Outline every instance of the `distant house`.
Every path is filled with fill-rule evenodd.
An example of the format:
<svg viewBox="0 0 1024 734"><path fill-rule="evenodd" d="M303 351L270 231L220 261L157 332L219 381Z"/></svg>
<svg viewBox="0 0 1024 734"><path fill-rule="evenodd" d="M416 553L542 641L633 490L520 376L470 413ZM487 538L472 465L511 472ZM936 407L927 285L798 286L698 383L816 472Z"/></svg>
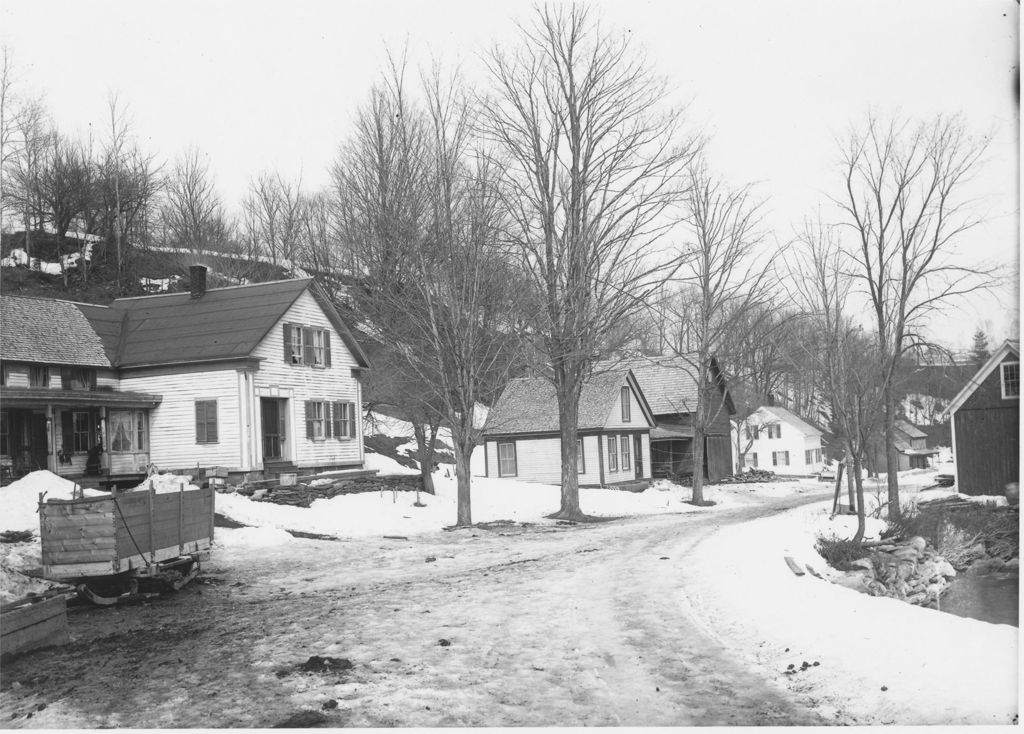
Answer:
<svg viewBox="0 0 1024 734"><path fill-rule="evenodd" d="M765 469L780 474L811 475L822 470L824 447L822 441L823 432L782 406L761 406L743 421L741 429L734 437L739 448L740 469Z"/></svg>
<svg viewBox="0 0 1024 734"><path fill-rule="evenodd" d="M656 426L651 432L652 473L656 477L692 475L694 471L693 458L693 420L698 394L697 383L689 362L681 357L651 357L614 363L619 367L632 370L654 413ZM730 418L736 412L723 374L716 360L712 357L709 367L715 389L708 393L706 411L711 418L705 439L703 474L709 481L716 481L733 473L733 459Z"/></svg>
<svg viewBox="0 0 1024 734"><path fill-rule="evenodd" d="M1019 432L1020 384L1019 341L1006 341L1000 346L954 399L946 412L951 416L954 459L956 463L956 488L959 493L974 495L1002 495L1008 482L1019 482Z"/></svg>
<svg viewBox="0 0 1024 734"><path fill-rule="evenodd" d="M190 292L120 299L106 306L4 296L0 334L3 382L0 392L0 460L14 474L42 467L69 477L96 471L119 474L141 473L155 463L162 471L221 465L232 472L267 472L363 466L360 374L369 362L334 308L309 278L207 290L205 268L194 267Z"/></svg>
<svg viewBox="0 0 1024 734"><path fill-rule="evenodd" d="M897 467L898 471L928 467L932 460L939 452L938 448L928 446L928 434L906 420L898 419L894 426L894 441L898 462ZM867 446L867 468L872 472L886 473L887 467L884 437L880 435Z"/></svg>
<svg viewBox="0 0 1024 734"><path fill-rule="evenodd" d="M621 370L596 374L587 381L580 396L578 418L577 464L580 485L599 486L628 484L651 479L650 433L655 422L650 407L632 372ZM510 382L490 410L484 430L484 448L485 476L510 477L548 483L561 483L561 445L558 407L553 385L543 378L518 378Z"/></svg>

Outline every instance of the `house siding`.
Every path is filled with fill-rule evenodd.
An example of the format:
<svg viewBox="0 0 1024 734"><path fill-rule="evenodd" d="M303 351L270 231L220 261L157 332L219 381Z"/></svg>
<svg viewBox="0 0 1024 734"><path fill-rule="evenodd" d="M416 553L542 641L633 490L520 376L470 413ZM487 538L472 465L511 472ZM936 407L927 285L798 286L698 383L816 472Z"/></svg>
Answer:
<svg viewBox="0 0 1024 734"><path fill-rule="evenodd" d="M629 392L630 404L630 421L625 423L622 419L621 390L619 398L615 402L604 425L606 429L618 428L635 429L646 427L647 422L642 410L640 403L634 391L631 388Z"/></svg>
<svg viewBox="0 0 1024 734"><path fill-rule="evenodd" d="M243 440L239 416L238 374L236 369L213 369L183 366L176 374L128 375L122 377L121 386L122 390L162 394L161 404L150 412L149 432L150 448L150 460L161 470L193 469L198 466L225 466L234 471L244 471L252 468L243 464L241 446ZM196 443L195 405L196 400L217 400L218 439L217 443L201 444Z"/></svg>
<svg viewBox="0 0 1024 734"><path fill-rule="evenodd" d="M305 429L305 402L311 400L351 402L361 414L361 388L358 380L352 376L352 370L359 366L313 296L308 291L303 293L274 326L252 354L263 360L253 378L253 430L256 437L260 435L259 397L287 398L288 454L285 458L304 468L361 465L363 461L362 440L362 422L357 415L356 437L339 440L333 437L317 441L307 440ZM329 330L330 334L331 366L323 368L289 364L284 361L283 327L286 322ZM258 441L257 461L262 463L262 442Z"/></svg>
<svg viewBox="0 0 1024 734"><path fill-rule="evenodd" d="M516 444L517 472L516 479L555 484L561 484L561 440L556 437L544 438L514 439L488 439L483 447L486 451L488 476L498 478L497 444L512 441ZM629 472L618 471L609 473L607 466L607 455L606 444L609 436L629 436L632 442L633 433L607 433L582 436L584 454L585 472L578 474L580 485L602 485L602 461L604 484L635 479L634 449L631 443L631 463ZM645 432L641 437L643 456L643 478L650 478L650 450L649 435Z"/></svg>

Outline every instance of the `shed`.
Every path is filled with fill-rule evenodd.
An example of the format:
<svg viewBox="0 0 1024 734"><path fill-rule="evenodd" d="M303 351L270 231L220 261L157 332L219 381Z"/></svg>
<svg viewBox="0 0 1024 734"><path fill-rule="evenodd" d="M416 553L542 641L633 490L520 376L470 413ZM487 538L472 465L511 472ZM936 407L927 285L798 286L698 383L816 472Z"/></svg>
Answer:
<svg viewBox="0 0 1024 734"><path fill-rule="evenodd" d="M954 456L957 468L956 487L959 493L971 495L1003 495L1007 483L1019 481L1019 431L1020 385L1019 341L1006 340L954 398L946 412L951 418Z"/></svg>

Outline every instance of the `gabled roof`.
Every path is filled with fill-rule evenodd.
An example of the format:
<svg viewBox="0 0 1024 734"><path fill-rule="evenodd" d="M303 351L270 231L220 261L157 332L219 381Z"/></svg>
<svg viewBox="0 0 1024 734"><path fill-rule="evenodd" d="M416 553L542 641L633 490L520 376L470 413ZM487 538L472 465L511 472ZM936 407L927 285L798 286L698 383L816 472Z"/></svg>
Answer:
<svg viewBox="0 0 1024 734"><path fill-rule="evenodd" d="M0 296L0 354L4 360L97 367L112 366L100 337L75 303L51 299L7 296Z"/></svg>
<svg viewBox="0 0 1024 734"><path fill-rule="evenodd" d="M692 362L682 357L652 357L603 362L597 368L630 369L635 376L655 415L690 413L695 412L698 390L696 377L693 373ZM728 412L734 414L735 408L716 359L710 358L713 377L719 380L719 388L724 398Z"/></svg>
<svg viewBox="0 0 1024 734"><path fill-rule="evenodd" d="M920 438L927 438L927 434L916 427L912 424L905 420L899 419L895 423L895 428L909 439Z"/></svg>
<svg viewBox="0 0 1024 734"><path fill-rule="evenodd" d="M948 416L952 416L983 383L996 368L1009 356L1019 359L1019 340L1006 340L990 357L989 359L969 381L951 402L943 413Z"/></svg>
<svg viewBox="0 0 1024 734"><path fill-rule="evenodd" d="M781 420L794 427L806 436L822 436L823 432L806 421L791 411L781 406L760 406L755 413L761 412L778 420Z"/></svg>
<svg viewBox="0 0 1024 734"><path fill-rule="evenodd" d="M557 400L553 384L547 379L537 378L519 378L511 380L490 410L484 431L484 435L500 435L522 433L550 433L559 431L559 417ZM580 394L577 425L578 431L604 428L612 409L620 395L620 388L627 382L636 394L649 425L655 424L649 405L633 374L628 369L594 374L584 385Z"/></svg>
<svg viewBox="0 0 1024 734"><path fill-rule="evenodd" d="M200 298L193 298L190 293L167 294L115 300L109 307L83 307L83 311L93 322L112 361L118 367L176 364L241 358L250 355L301 294L309 289L361 367L368 367L368 361L333 306L314 286L311 278L305 278L207 290Z"/></svg>

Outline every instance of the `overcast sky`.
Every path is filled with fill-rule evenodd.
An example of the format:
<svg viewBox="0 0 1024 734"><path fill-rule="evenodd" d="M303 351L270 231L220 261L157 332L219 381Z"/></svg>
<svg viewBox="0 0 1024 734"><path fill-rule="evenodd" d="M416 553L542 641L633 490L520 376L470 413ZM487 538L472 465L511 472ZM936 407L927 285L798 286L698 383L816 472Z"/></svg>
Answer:
<svg viewBox="0 0 1024 734"><path fill-rule="evenodd" d="M594 3L606 24L627 30L647 53L653 70L668 78L678 101L688 101L693 127L709 134L709 164L733 183L756 182L758 195L768 200L768 224L781 242L840 185L836 141L871 110L928 119L938 113L964 112L973 133L992 137L986 163L970 190L986 223L962 237L961 252L1008 266L1013 282L949 315L939 336L964 345L979 325L1001 340L1016 326L1019 308L1018 105L1014 92L1019 55L1019 7L1013 0L842 0L630 1ZM116 92L127 106L142 146L169 160L192 144L207 154L226 204L236 207L253 175L276 169L314 189L327 183L327 168L350 129L354 112L380 74L388 50L408 46L412 63L427 63L432 55L460 65L475 79L480 52L515 37L514 20L529 17L530 4L521 2L375 0L371 2L265 1L1 0L0 37L11 53L22 92L42 95L57 125L69 134L104 128L109 93Z"/></svg>

